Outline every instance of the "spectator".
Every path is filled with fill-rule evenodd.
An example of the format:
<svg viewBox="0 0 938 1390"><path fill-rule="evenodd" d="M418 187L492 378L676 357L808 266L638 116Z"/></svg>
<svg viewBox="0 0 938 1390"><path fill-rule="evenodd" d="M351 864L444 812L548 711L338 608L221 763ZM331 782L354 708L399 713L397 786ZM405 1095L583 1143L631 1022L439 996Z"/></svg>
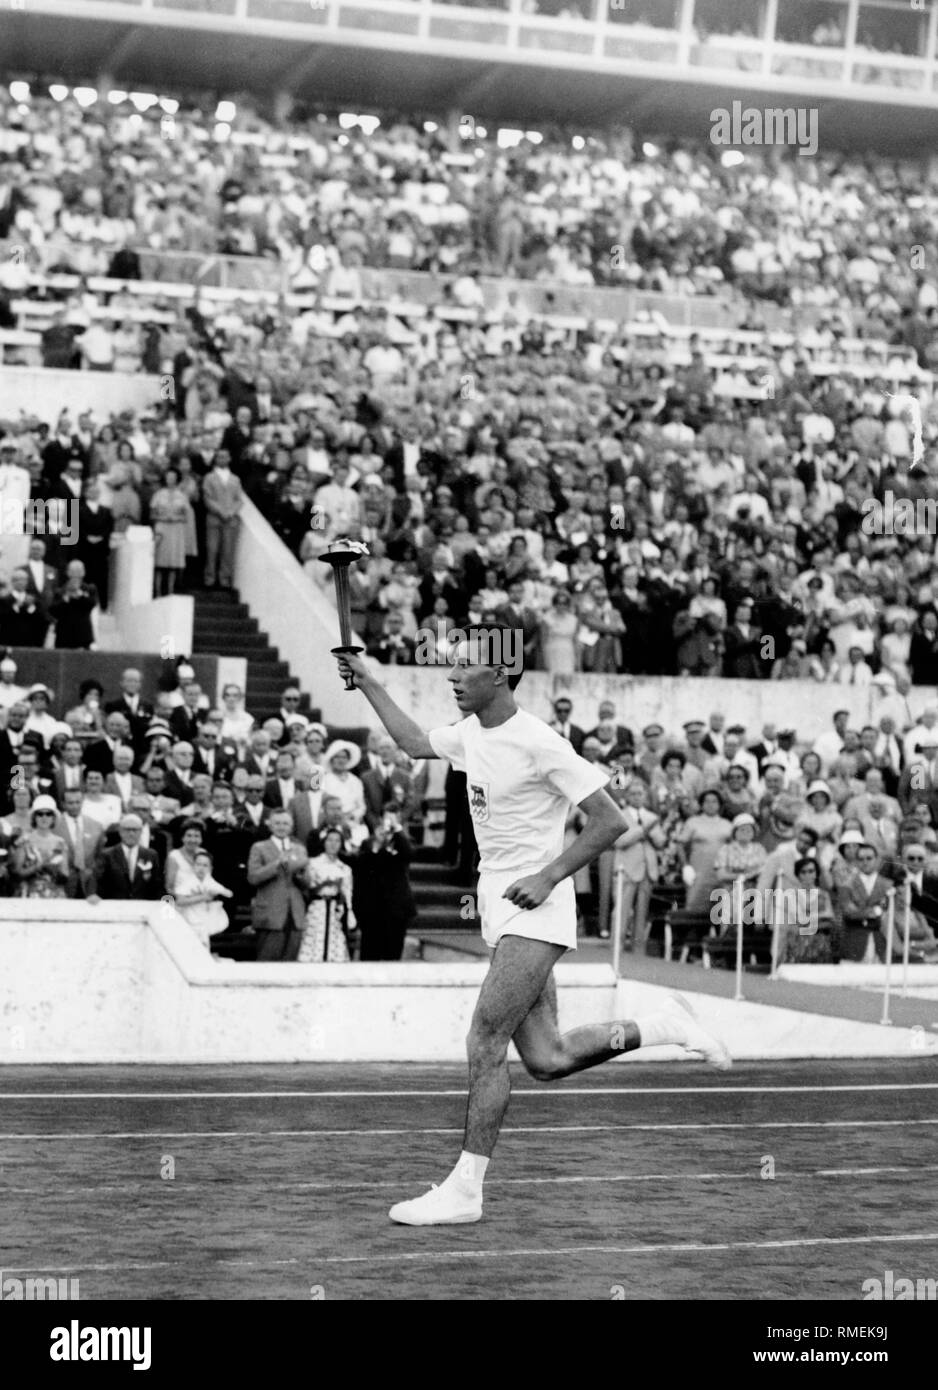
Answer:
<svg viewBox="0 0 938 1390"><path fill-rule="evenodd" d="M305 871L304 880L311 896L296 960L306 963L341 963L350 961L353 936L357 936L356 919L352 904L352 871L339 857L342 847L342 835L338 829L323 832L321 854L309 860Z"/></svg>
<svg viewBox="0 0 938 1390"><path fill-rule="evenodd" d="M30 829L21 835L13 851L12 874L17 886L17 896L25 898L62 898L66 896L66 886L70 873L68 853L64 840L55 832L57 809L51 796L39 796L33 801L30 812Z"/></svg>
<svg viewBox="0 0 938 1390"><path fill-rule="evenodd" d="M66 583L58 592L49 609L50 615L55 624L55 648L60 649L95 649L96 637L94 613L99 607L98 593L93 586L85 583L85 567L79 560L69 562L66 568Z"/></svg>
<svg viewBox="0 0 938 1390"><path fill-rule="evenodd" d="M270 836L251 845L246 878L255 891L252 903L252 923L259 937L257 960L296 960L302 935L306 923L303 897L297 882L305 879L309 861L306 849L294 838L292 817L288 811L274 810L269 817Z"/></svg>
<svg viewBox="0 0 938 1390"><path fill-rule="evenodd" d="M120 817L119 830L121 843L117 846L102 850L94 866L89 883L91 890L87 900L94 905L103 899L159 900L164 892L163 877L156 853L151 849L142 848L139 843L144 823L137 814L127 813Z"/></svg>
<svg viewBox="0 0 938 1390"><path fill-rule="evenodd" d="M204 582L207 589L215 588L217 583L222 589L232 589L234 581L235 546L240 524L240 514L243 504L243 494L240 480L232 473L229 454L223 449L216 452L212 470L203 483L203 497L206 513L206 561Z"/></svg>
<svg viewBox="0 0 938 1390"><path fill-rule="evenodd" d="M149 506L150 519L154 532L154 597L174 594L185 570L188 557L197 554L195 519L189 500L180 487L180 472L170 465L165 471L161 485L151 498Z"/></svg>
<svg viewBox="0 0 938 1390"><path fill-rule="evenodd" d="M225 931L229 923L223 901L232 899L232 891L212 877L212 857L207 851L201 849L196 852L191 871L183 870L177 875L175 906L207 950L211 950L211 938Z"/></svg>
<svg viewBox="0 0 938 1390"><path fill-rule="evenodd" d="M396 811L389 809L384 812L352 863L354 886L353 900L361 938L360 960L401 960L407 932L416 923L417 913L409 877L409 865L412 853L411 845Z"/></svg>
<svg viewBox="0 0 938 1390"><path fill-rule="evenodd" d="M69 787L62 792L59 801L62 810L55 827L56 833L64 843L67 852L68 876L65 883L65 896L74 899L84 899L87 894L93 867L102 842L102 827L100 823L82 814L83 793L80 788Z"/></svg>

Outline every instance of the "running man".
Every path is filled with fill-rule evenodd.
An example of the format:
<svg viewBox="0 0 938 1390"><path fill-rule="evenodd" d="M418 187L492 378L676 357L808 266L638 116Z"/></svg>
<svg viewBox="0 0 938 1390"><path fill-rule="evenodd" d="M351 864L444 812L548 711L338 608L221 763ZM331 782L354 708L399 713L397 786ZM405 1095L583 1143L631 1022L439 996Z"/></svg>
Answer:
<svg viewBox="0 0 938 1390"><path fill-rule="evenodd" d="M395 742L413 758L445 758L467 775L467 792L481 857L477 900L483 936L493 955L473 1016L468 1038L469 1090L464 1147L457 1164L442 1184L423 1196L392 1206L390 1220L407 1225L461 1224L481 1220L483 1179L509 1102L508 1045L513 1041L528 1072L539 1081L555 1080L642 1047L675 1044L702 1054L711 1064L724 1068L731 1064L724 1046L700 1027L684 1002L672 996L659 1011L631 1022L606 1022L559 1033L553 967L568 950L576 950L576 909L572 875L613 844L628 826L606 789L609 775L578 756L561 736L515 704L513 691L522 677L504 664L495 626L471 634L456 648L448 677L462 721L427 733L397 706L357 655L338 656L340 674L351 676ZM574 843L563 850L565 820L571 802L583 811L588 821Z"/></svg>

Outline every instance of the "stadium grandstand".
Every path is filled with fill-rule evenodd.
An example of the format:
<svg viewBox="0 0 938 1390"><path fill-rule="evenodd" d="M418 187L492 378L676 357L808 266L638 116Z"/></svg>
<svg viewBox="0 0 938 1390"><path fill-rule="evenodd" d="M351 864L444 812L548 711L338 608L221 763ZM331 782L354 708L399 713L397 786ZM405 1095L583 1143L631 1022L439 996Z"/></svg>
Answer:
<svg viewBox="0 0 938 1390"><path fill-rule="evenodd" d="M29 955L22 922L58 941L68 913L111 926L143 922L192 985L185 1009L264 966L345 965L415 1010L416 977L379 971L474 966L487 957L476 916L478 853L464 771L401 749L336 671L336 588L325 555L342 539L363 544L348 574L351 632L394 699L427 729L454 722L444 672L465 629L511 629L524 649L519 699L601 772L630 829L575 876L577 919L588 965L681 971L685 989L722 964L781 981L786 969L868 983L896 961L931 984L938 959L938 296L938 9L885 0L478 0L29 0L0 9L0 900L0 970ZM329 1036L232 999L207 1012L175 1055L166 1040L70 1044L53 1023L37 1025L23 1058L0 1036L0 1060L346 1060L338 1001ZM714 912L730 887L810 897L811 928ZM370 1060L416 1057L389 1002ZM75 935L68 958L89 989L97 966ZM570 846L585 823L572 805L565 832ZM313 1001L324 979L295 975ZM15 986L0 1001L18 1019Z"/></svg>

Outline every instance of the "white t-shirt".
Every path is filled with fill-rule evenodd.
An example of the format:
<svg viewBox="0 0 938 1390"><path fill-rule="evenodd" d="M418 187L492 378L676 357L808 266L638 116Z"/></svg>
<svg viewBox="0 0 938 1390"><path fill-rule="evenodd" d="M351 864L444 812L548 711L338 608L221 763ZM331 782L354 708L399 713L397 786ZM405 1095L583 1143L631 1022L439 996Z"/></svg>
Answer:
<svg viewBox="0 0 938 1390"><path fill-rule="evenodd" d="M455 769L467 773L467 794L484 873L545 867L563 852L565 819L571 803L576 805L608 784L609 774L577 755L571 745L541 720L520 709L508 720L493 729L483 728L474 714L457 724L428 732L429 741L437 755L450 761Z"/></svg>

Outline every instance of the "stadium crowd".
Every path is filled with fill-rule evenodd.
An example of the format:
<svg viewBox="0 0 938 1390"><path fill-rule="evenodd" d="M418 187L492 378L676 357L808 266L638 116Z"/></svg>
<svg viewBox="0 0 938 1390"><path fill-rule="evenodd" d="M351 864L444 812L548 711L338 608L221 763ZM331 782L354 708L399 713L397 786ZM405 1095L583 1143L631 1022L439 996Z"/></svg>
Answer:
<svg viewBox="0 0 938 1390"><path fill-rule="evenodd" d="M243 97L218 114L156 101L144 111L100 99L88 106L35 93L25 102L0 92L0 236L22 245L29 263L127 279L140 274L136 247L152 251L263 257L281 266L292 287L354 292L360 266L426 271L460 278L492 273L572 286L626 286L681 295L712 295L728 287L794 307L817 306L850 321L867 319L908 342L924 318L934 330L935 291L924 272L938 257L936 172L922 162L822 153L808 160L775 148L747 147L744 163L726 168L709 140L636 139L630 131L577 136L560 128L524 133L508 149L471 116L455 122L344 127L332 117L271 120ZM115 308L130 354L133 336ZM0 283L15 284L14 267Z"/></svg>
<svg viewBox="0 0 938 1390"><path fill-rule="evenodd" d="M556 699L551 723L586 759L610 770L610 789L630 824L614 847L574 880L584 920L608 937L614 877L621 872L625 949L647 950L653 920L676 908L695 923L698 942L715 952L735 944L737 907L729 898L735 884L764 905L742 921L757 928L746 949L770 954L773 922L781 927L780 959L801 963L885 959L889 891L908 885L910 960L938 962L938 706L929 705L914 717L904 696L884 695L874 724L853 728L848 710L835 712L831 727L809 744L793 729L764 724L759 742L750 742L745 728L719 712L686 722L680 732L652 723L635 733L619 723L613 702L601 702L597 726L588 732L578 725L570 697ZM800 894L798 914L780 911L780 894ZM904 928L900 906L892 949L901 958ZM572 813L568 830L577 831L579 812Z"/></svg>
<svg viewBox="0 0 938 1390"><path fill-rule="evenodd" d="M204 314L190 304L186 339L170 361L169 388L149 411L96 421L89 412L0 420L0 485L17 495L80 504L75 577L106 595L108 553L133 521L151 522L158 536L158 593L201 582L228 584L243 495L250 496L317 583L329 581L318 554L339 534L361 538L372 552L353 572L355 625L379 659L412 662L418 630L444 641L447 630L496 615L524 628L527 664L555 671L662 673L841 682L938 683L935 529L878 523L869 503L897 497L934 505L938 407L933 396L922 402L921 464L912 415L884 378L815 374L797 350L780 351L763 386L711 363L694 334L687 341L688 365L680 365L672 339L654 329L626 349L609 349L588 326L571 346L555 338L544 319L506 312L495 325L436 323L414 341L403 341L386 309L365 306L346 315L288 314L244 303L218 320ZM0 607L0 641L31 643L11 635ZM57 544L45 513L45 545Z"/></svg>
<svg viewBox="0 0 938 1390"><path fill-rule="evenodd" d="M344 961L400 958L407 929L417 917L407 871L413 847L407 830L419 819L427 772L411 763L386 737L370 736L366 748L330 735L326 727L299 714L300 690L285 687L277 716L258 720L245 709L241 689L229 684L217 709L211 706L184 658L168 665L153 699L145 698L139 670L124 670L117 690L106 692L95 678L82 681L71 706L41 682L22 685L16 661L8 653L0 663L0 895L37 898L170 900L208 948L217 936L240 932L248 907L257 960Z"/></svg>

